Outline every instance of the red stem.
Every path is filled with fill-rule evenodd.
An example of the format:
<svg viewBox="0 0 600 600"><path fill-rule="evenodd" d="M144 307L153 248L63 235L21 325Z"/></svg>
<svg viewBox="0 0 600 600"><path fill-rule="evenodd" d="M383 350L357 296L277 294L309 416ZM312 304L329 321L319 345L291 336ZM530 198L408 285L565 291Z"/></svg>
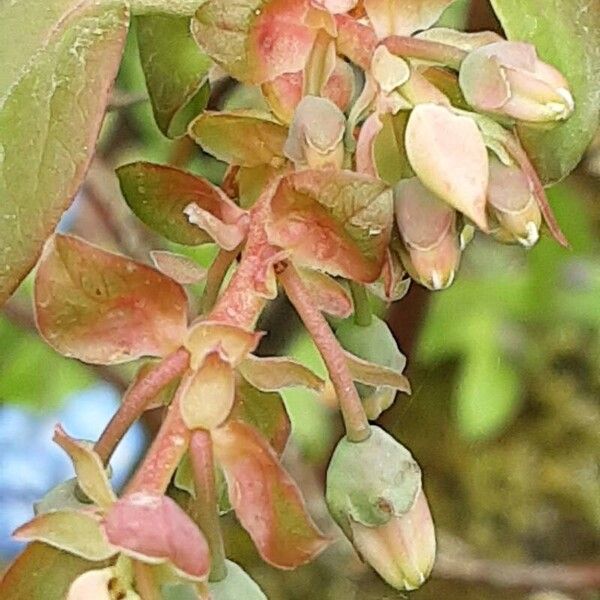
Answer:
<svg viewBox="0 0 600 600"><path fill-rule="evenodd" d="M327 367L332 382L336 391L349 440L356 442L364 441L370 434L370 426L347 364L344 352L324 317L315 305L311 295L306 289L298 273L292 264L287 264L278 275L290 302L294 305L305 326L319 350Z"/></svg>

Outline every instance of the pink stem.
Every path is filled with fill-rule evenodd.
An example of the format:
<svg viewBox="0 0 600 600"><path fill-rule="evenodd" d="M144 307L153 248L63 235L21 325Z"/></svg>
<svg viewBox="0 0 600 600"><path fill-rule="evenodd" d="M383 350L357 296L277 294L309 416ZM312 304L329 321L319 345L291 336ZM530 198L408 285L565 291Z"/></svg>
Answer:
<svg viewBox="0 0 600 600"><path fill-rule="evenodd" d="M446 44L413 37L397 36L391 36L383 40L383 44L391 53L402 57L426 60L440 64L459 70L462 62L468 53L457 47Z"/></svg>

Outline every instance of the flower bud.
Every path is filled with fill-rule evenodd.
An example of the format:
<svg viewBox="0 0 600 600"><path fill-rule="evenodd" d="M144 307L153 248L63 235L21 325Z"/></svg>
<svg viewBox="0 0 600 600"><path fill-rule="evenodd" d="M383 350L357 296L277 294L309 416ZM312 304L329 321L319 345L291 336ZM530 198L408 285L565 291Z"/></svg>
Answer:
<svg viewBox="0 0 600 600"><path fill-rule="evenodd" d="M404 264L411 277L429 289L436 290L447 288L452 282L459 265L461 254L459 238L456 228L456 212L447 204L439 199L419 182L417 177L399 181L394 190L396 221L405 246L406 252L402 254Z"/></svg>
<svg viewBox="0 0 600 600"><path fill-rule="evenodd" d="M488 208L500 227L491 229L491 233L498 240L506 243L517 242L526 247L532 247L538 240L542 217L538 206L526 176L518 167L513 165L507 166L495 158L491 158L488 191Z"/></svg>
<svg viewBox="0 0 600 600"><path fill-rule="evenodd" d="M369 325L363 326L356 324L353 319L345 320L336 330L336 336L343 348L362 359L382 366L391 368L401 373L406 365L406 358L400 351L394 338L386 323L374 315ZM357 382L356 387L368 418L374 420L392 405L396 396L396 389L385 385L374 387Z"/></svg>
<svg viewBox="0 0 600 600"><path fill-rule="evenodd" d="M66 596L66 600L116 600L117 598L125 600L138 600L141 598L132 590L127 588L118 578L114 567L91 570L84 572L75 579L71 585Z"/></svg>
<svg viewBox="0 0 600 600"><path fill-rule="evenodd" d="M284 149L285 155L295 163L297 167L306 167L314 169L325 168L332 168L339 169L343 166L344 154L343 138L345 131L345 116L334 103L327 99L314 96L305 96L297 106Z"/></svg>
<svg viewBox="0 0 600 600"><path fill-rule="evenodd" d="M433 522L422 486L420 469L408 450L380 428L373 426L371 436L362 443L350 442L345 438L340 441L332 457L327 476L326 500L331 514L364 560L370 564L387 583L399 590L412 590L421 586L431 572L435 558L436 544Z"/></svg>
<svg viewBox="0 0 600 600"><path fill-rule="evenodd" d="M525 43L502 41L480 47L469 54L462 63L459 76L460 86L468 103L478 111L500 114L519 120L542 123L563 120L569 117L574 109L574 100L568 88L568 83L559 71L550 65L539 60L534 46Z"/></svg>

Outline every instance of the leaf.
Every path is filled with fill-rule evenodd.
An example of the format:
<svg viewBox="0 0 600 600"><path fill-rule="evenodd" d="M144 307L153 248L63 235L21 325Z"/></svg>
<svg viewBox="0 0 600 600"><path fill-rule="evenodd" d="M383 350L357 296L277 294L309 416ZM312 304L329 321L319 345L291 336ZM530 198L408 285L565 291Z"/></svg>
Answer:
<svg viewBox="0 0 600 600"><path fill-rule="evenodd" d="M163 356L175 350L183 340L187 327L187 299L182 287L156 270L122 256L104 251L75 237L55 235L46 246L36 274L34 291L37 327L44 339L58 352L90 363L113 364L133 360L142 356Z"/></svg>
<svg viewBox="0 0 600 600"><path fill-rule="evenodd" d="M58 510L81 510L90 508L90 502L84 502L77 496L77 492L82 496L78 483L77 478L71 478L55 486L49 491L38 501L33 503L34 514L39 515Z"/></svg>
<svg viewBox="0 0 600 600"><path fill-rule="evenodd" d="M161 563L168 560L184 577L201 580L207 577L210 567L210 558L208 545L202 533L186 513L169 497L151 495L141 492L127 495L117 501L111 508L105 519L105 529L109 542L118 547L126 554L134 558L142 557L147 562Z"/></svg>
<svg viewBox="0 0 600 600"><path fill-rule="evenodd" d="M250 534L262 558L271 565L284 569L292 569L309 561L323 550L328 542L318 529L307 512L299 489L280 464L274 451L254 429L240 422L232 421L213 432L215 455L224 470L230 494L230 499L240 523Z"/></svg>
<svg viewBox="0 0 600 600"><path fill-rule="evenodd" d="M206 107L210 91L207 79L212 62L209 58L202 54L191 35L189 18L157 15L138 17L136 30L141 63L156 123L164 135L172 138L184 135L190 121Z"/></svg>
<svg viewBox="0 0 600 600"><path fill-rule="evenodd" d="M292 359L285 357L271 357L263 358L250 355L240 363L238 369L242 376L252 385L262 391L276 391L288 387L304 387L318 392L322 391L325 382L308 368Z"/></svg>
<svg viewBox="0 0 600 600"><path fill-rule="evenodd" d="M0 81L0 306L8 298L35 263L46 240L73 199L82 181L92 156L110 91L119 64L128 25L128 14L125 2L114 0L95 1L55 0L40 3L36 0L17 0L0 4L0 38L2 45L2 67Z"/></svg>
<svg viewBox="0 0 600 600"><path fill-rule="evenodd" d="M208 271L186 256L167 251L151 251L150 253L153 263L158 270L178 283L182 285L188 285L198 283L205 279L207 272Z"/></svg>
<svg viewBox="0 0 600 600"><path fill-rule="evenodd" d="M576 167L596 130L600 114L600 11L594 3L584 0L491 0L492 5L509 39L529 42L535 45L540 59L554 66L566 77L575 100L575 112L568 120L549 129L532 128L522 124L519 128L520 138L544 183L554 183L563 178Z"/></svg>
<svg viewBox="0 0 600 600"><path fill-rule="evenodd" d="M262 165L277 167L283 163L284 155L283 149L287 136L287 128L262 113L245 110L226 112L216 112L206 111L191 123L189 129L189 134L206 152L227 163L244 167L256 167Z"/></svg>
<svg viewBox="0 0 600 600"><path fill-rule="evenodd" d="M61 426L57 425L52 439L68 454L72 461L76 472L78 483L85 494L101 508L106 509L115 501L116 497L109 483L106 472L98 455L85 443L69 437L64 431Z"/></svg>
<svg viewBox="0 0 600 600"><path fill-rule="evenodd" d="M299 0L292 2L285 0L242 0L233 4L228 0L208 0L198 9L192 22L192 32L201 48L207 54L234 78L247 83L259 84L285 73L301 71L311 50L316 32L304 24L309 8L309 0Z"/></svg>
<svg viewBox="0 0 600 600"><path fill-rule="evenodd" d="M345 353L347 363L354 380L367 385L376 386L386 386L394 388L405 393L410 393L411 390L409 381L401 372L395 369L364 360L348 352Z"/></svg>
<svg viewBox="0 0 600 600"><path fill-rule="evenodd" d="M295 261L304 266L327 271L332 274L364 282L374 281L379 276L385 256L385 250L390 238L393 216L391 191L379 180L347 171L332 172L307 170L289 175L281 180L271 202L271 217L266 226L269 242L290 251Z"/></svg>
<svg viewBox="0 0 600 600"><path fill-rule="evenodd" d="M267 598L255 581L237 564L227 559L226 562L227 575L223 580L209 583L209 589L213 600L267 600Z"/></svg>
<svg viewBox="0 0 600 600"><path fill-rule="evenodd" d="M150 15L155 14L162 15L185 16L192 16L198 7L205 0L130 0L132 11L134 15Z"/></svg>
<svg viewBox="0 0 600 600"><path fill-rule="evenodd" d="M248 216L219 189L202 178L172 167L144 162L136 162L120 167L117 171L122 193L129 207L144 224L171 241L181 244L194 246L212 241L211 234L218 230L217 220L225 226L232 226L238 233L238 238L244 238ZM214 218L210 229L205 230L192 223L184 210L191 204Z"/></svg>
<svg viewBox="0 0 600 600"><path fill-rule="evenodd" d="M375 139L373 147L373 158L379 176L389 185L393 186L401 179L413 176L413 172L408 161L404 140L409 112L401 111L395 114L384 114L380 116L382 128Z"/></svg>
<svg viewBox="0 0 600 600"><path fill-rule="evenodd" d="M117 550L107 542L102 532L99 515L90 512L72 511L61 510L45 513L34 518L20 527L12 534L17 540L40 541L70 553L92 561L103 561L116 554Z"/></svg>
<svg viewBox="0 0 600 600"><path fill-rule="evenodd" d="M60 600L64 599L73 580L79 575L91 569L101 567L107 563L94 563L42 543L30 543L26 548L16 559L4 574L0 583L0 597L4 600Z"/></svg>
<svg viewBox="0 0 600 600"><path fill-rule="evenodd" d="M230 416L230 420L241 421L257 430L268 442L278 455L282 454L285 448L291 432L291 423L281 395L275 392L263 392L241 377L237 382L235 403Z"/></svg>
<svg viewBox="0 0 600 600"><path fill-rule="evenodd" d="M311 295L317 307L322 311L332 316L340 318L348 318L353 312L354 308L351 296L344 286L331 277L318 271L306 269L297 269L305 286Z"/></svg>

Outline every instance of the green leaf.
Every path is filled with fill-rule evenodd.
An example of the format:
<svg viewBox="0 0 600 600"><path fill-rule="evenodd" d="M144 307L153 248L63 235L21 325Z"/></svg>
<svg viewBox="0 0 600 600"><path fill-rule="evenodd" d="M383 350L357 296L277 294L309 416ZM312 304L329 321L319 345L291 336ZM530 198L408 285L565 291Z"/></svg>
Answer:
<svg viewBox="0 0 600 600"><path fill-rule="evenodd" d="M213 600L267 600L267 598L255 581L238 565L230 560L226 560L227 575L222 581L209 583L209 589L212 596Z"/></svg>
<svg viewBox="0 0 600 600"><path fill-rule="evenodd" d="M208 100L210 89L206 81L212 61L200 52L189 31L189 19L160 16L138 17L137 26L138 45L142 67L156 122L163 133L168 137L178 137L185 134L190 121L204 109Z"/></svg>
<svg viewBox="0 0 600 600"><path fill-rule="evenodd" d="M380 117L383 127L375 139L373 151L378 174L387 184L394 186L400 179L414 176L406 155L404 139L409 112L401 111L394 115L386 113Z"/></svg>
<svg viewBox="0 0 600 600"><path fill-rule="evenodd" d="M131 8L134 15L161 15L184 16L192 16L198 7L207 0L130 0Z"/></svg>
<svg viewBox="0 0 600 600"><path fill-rule="evenodd" d="M101 529L101 521L99 515L91 513L62 510L44 513L35 517L17 529L13 535L18 540L39 541L92 561L99 561L106 560L114 555L119 551L106 541Z"/></svg>
<svg viewBox="0 0 600 600"><path fill-rule="evenodd" d="M0 583L0 597L4 600L61 600L65 598L71 584L76 577L86 571L103 566L107 563L94 563L42 543L37 542L28 545L12 564L4 575Z"/></svg>
<svg viewBox="0 0 600 600"><path fill-rule="evenodd" d="M106 0L97 2L74 0L53 0L45 3L34 0L17 0L0 4L0 36L2 51L2 67L0 79L0 305L4 302L30 270L40 254L43 244L72 200L84 176L92 156L112 84L118 68L128 25L128 12L124 1Z"/></svg>
<svg viewBox="0 0 600 600"><path fill-rule="evenodd" d="M597 4L588 0L491 0L492 5L509 39L526 41L535 45L540 58L556 67L567 79L575 100L575 112L567 121L547 129L520 126L520 137L544 183L553 183L563 178L576 167L596 130L600 113L600 9Z"/></svg>
<svg viewBox="0 0 600 600"><path fill-rule="evenodd" d="M246 110L228 112L205 112L192 122L189 129L190 136L207 152L224 162L245 167L256 167L262 165L279 166L283 161L283 147L287 137L287 128L271 119L268 115Z"/></svg>

